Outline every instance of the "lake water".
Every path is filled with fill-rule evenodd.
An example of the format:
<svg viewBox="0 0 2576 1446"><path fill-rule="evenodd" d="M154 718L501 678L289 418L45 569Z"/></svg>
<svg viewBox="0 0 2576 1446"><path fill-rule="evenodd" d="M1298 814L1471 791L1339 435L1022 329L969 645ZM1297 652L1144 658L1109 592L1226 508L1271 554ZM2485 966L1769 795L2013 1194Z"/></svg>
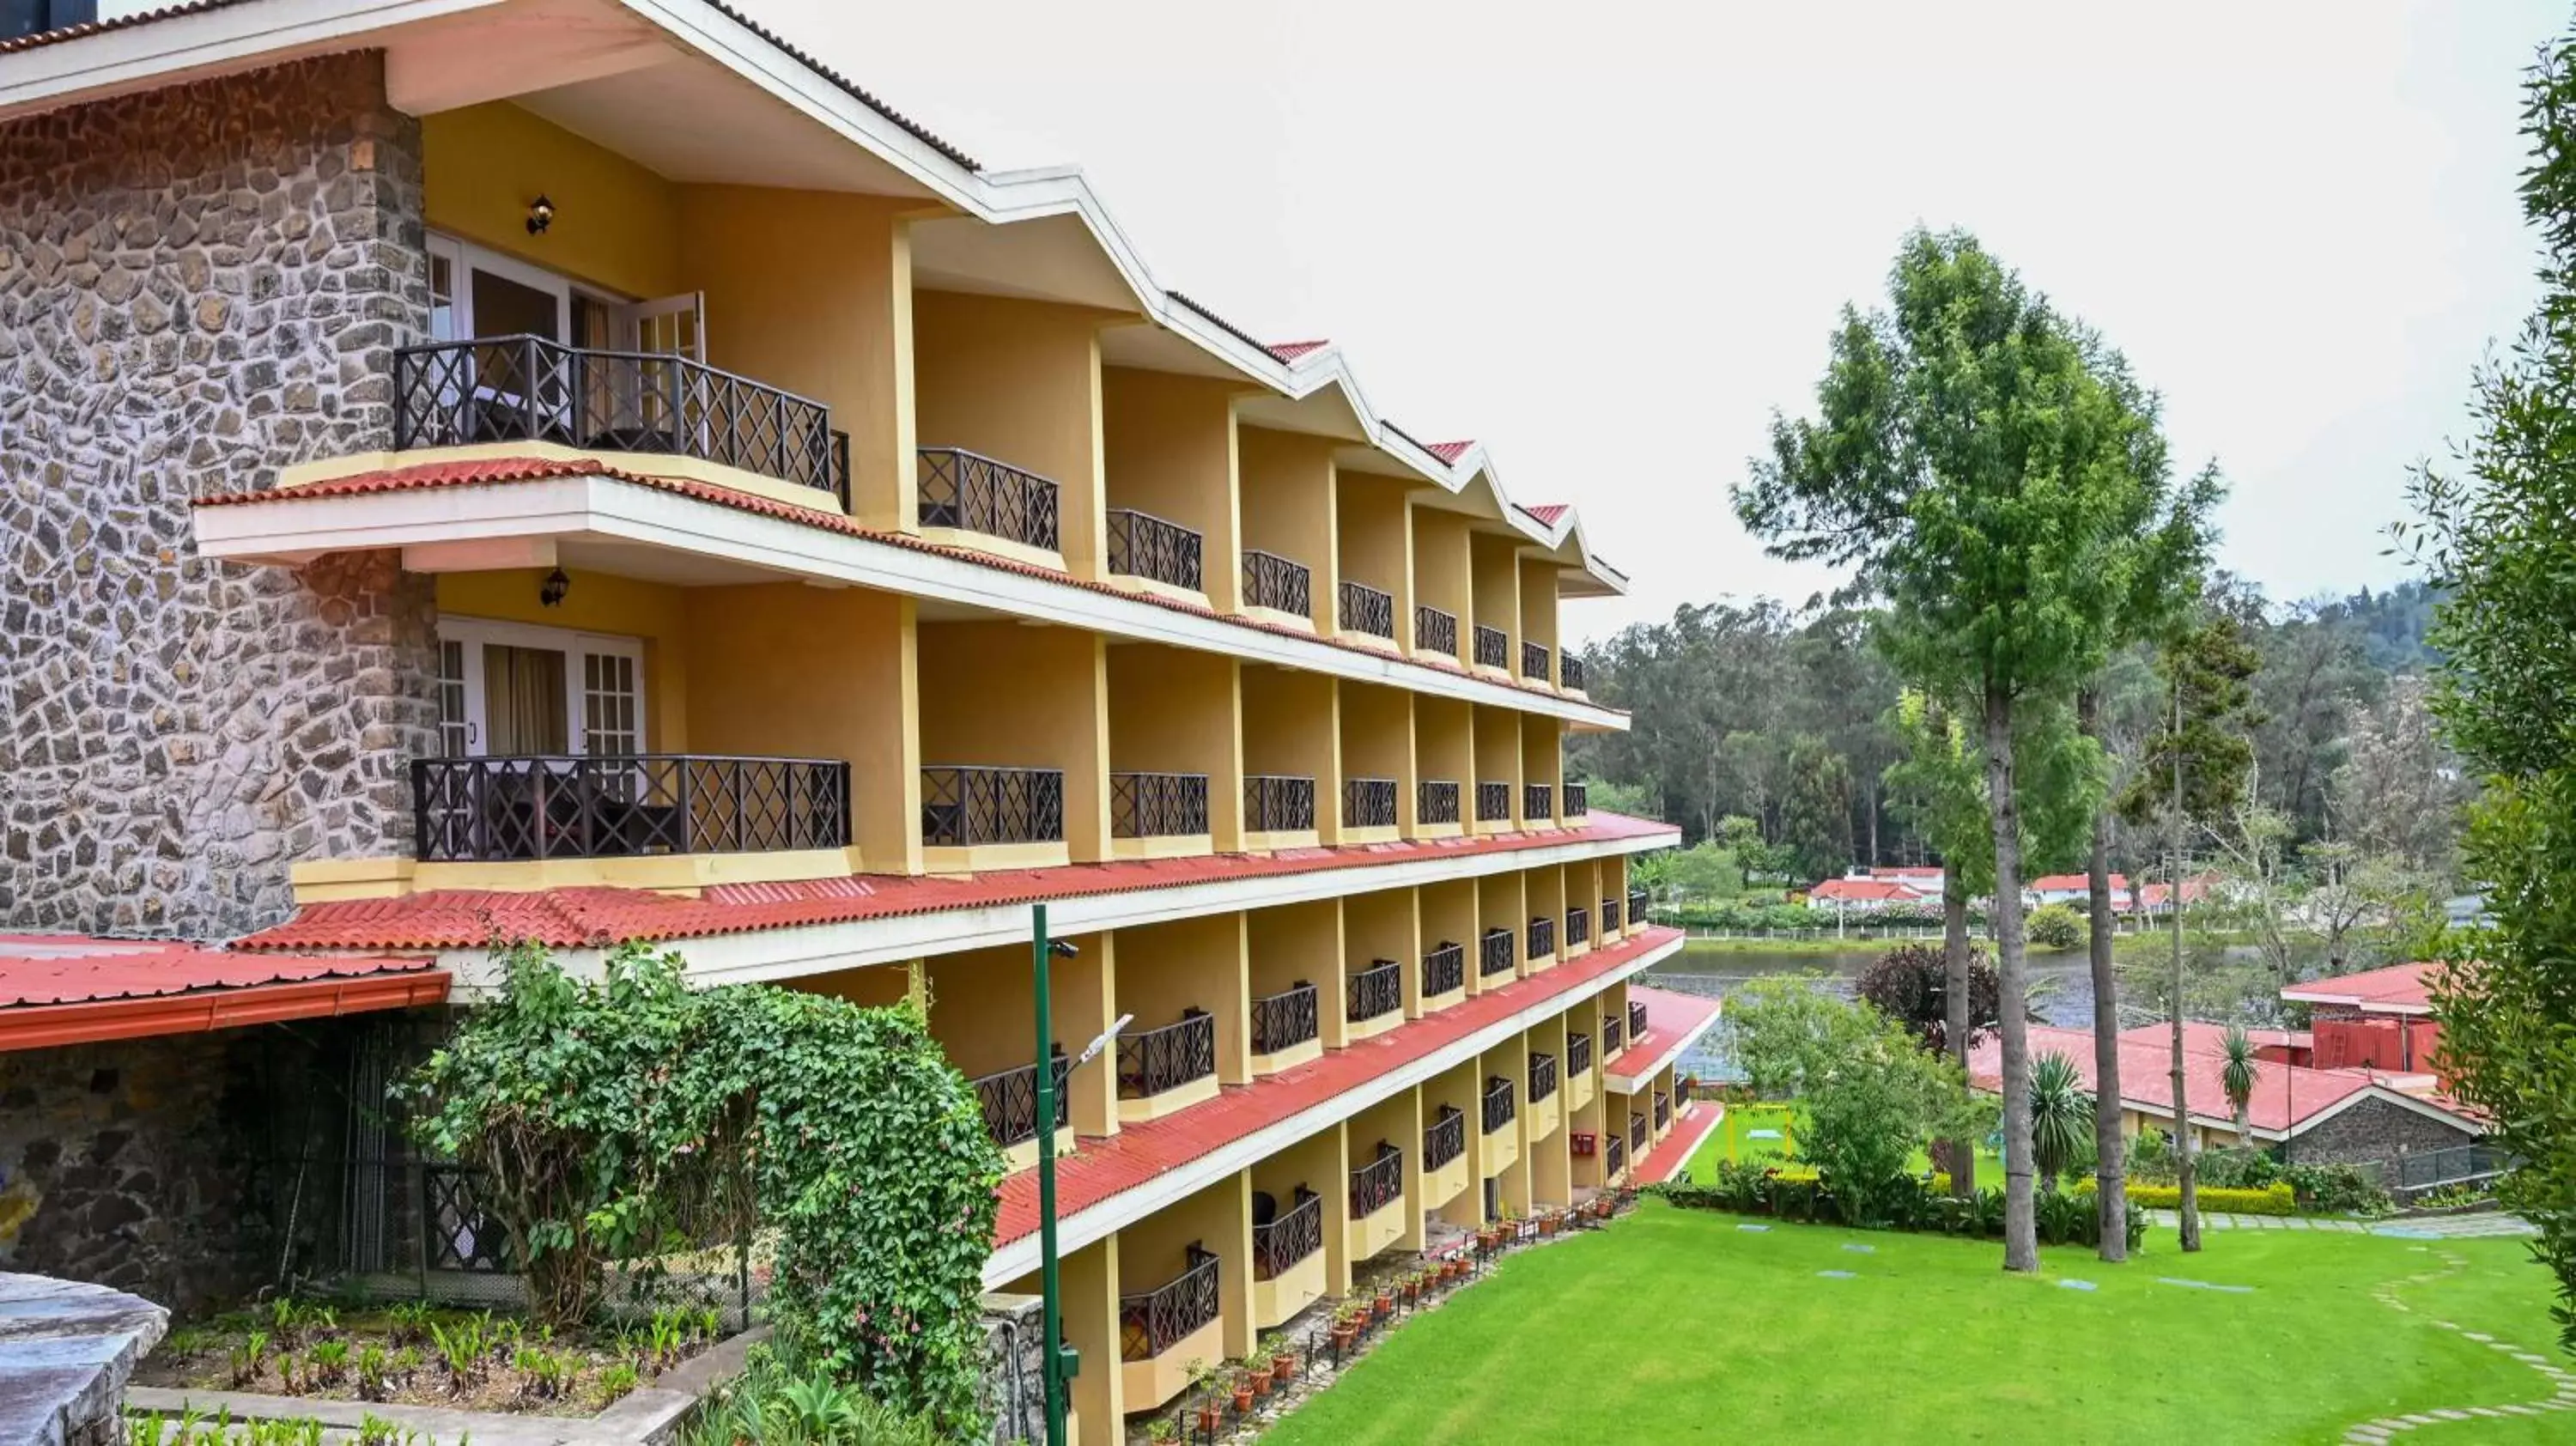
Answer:
<svg viewBox="0 0 2576 1446"><path fill-rule="evenodd" d="M1651 987L1724 998L1752 978L1776 974L1819 974L1825 987L1849 997L1857 979L1881 953L1880 947L1864 947L1837 953L1780 952L1774 953L1711 949L1693 950L1686 947L1684 952L1649 969L1646 978ZM2027 970L2035 1014L2051 1024L2089 1029L2094 998L2087 957L2080 951L2030 957ZM1683 1059L1681 1070L1703 1079L1739 1079L1728 1057L1722 1027L1704 1036Z"/></svg>

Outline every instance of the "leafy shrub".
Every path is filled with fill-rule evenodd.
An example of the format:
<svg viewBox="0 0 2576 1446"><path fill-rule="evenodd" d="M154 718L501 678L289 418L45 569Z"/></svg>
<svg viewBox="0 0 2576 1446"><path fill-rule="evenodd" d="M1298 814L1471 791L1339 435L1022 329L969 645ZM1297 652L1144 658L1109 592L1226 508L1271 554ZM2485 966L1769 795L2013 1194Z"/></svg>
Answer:
<svg viewBox="0 0 2576 1446"><path fill-rule="evenodd" d="M2280 1176L2307 1210L2331 1213L2382 1214L2394 1209L2390 1193L2372 1176L2357 1166L2349 1164L2294 1164L2283 1169Z"/></svg>
<svg viewBox="0 0 2576 1446"><path fill-rule="evenodd" d="M2072 908L2061 904L2049 904L2034 910L2025 921L2026 937L2031 944L2048 949L2065 950L2077 948L2085 943L2088 932L2087 924Z"/></svg>
<svg viewBox="0 0 2576 1446"><path fill-rule="evenodd" d="M1857 981L1855 993L1883 1013L1905 1025L1927 1050L1947 1051L1947 959L1943 946L1905 942L1885 950ZM1969 965L1970 1026L1972 1034L1993 1028L1999 1019L2000 983L1991 955L1982 949L1972 950Z"/></svg>
<svg viewBox="0 0 2576 1446"><path fill-rule="evenodd" d="M2204 1211L2287 1217L2298 1213L2298 1203L2291 1185L2283 1180L2263 1189L2196 1188L2197 1207ZM2180 1207L2180 1186L2133 1183L2126 1189L2129 1202L2135 1206L2172 1209ZM2089 1180L2079 1182L2078 1192L2089 1198L2094 1184Z"/></svg>
<svg viewBox="0 0 2576 1446"><path fill-rule="evenodd" d="M1674 1206L1813 1222L2000 1239L2004 1229L2004 1191L1990 1187L1968 1201L1947 1195L1945 1182L1930 1182L1912 1175L1897 1175L1866 1193L1875 1217L1867 1221L1853 1220L1847 1198L1822 1177L1752 1162L1724 1162L1709 1185L1678 1183L1647 1187ZM2098 1244L2098 1214L2089 1193L2042 1196L2035 1221L2040 1239L2047 1244ZM2147 1226L2143 1203L2132 1197L2127 1218L2128 1245L2134 1250L2142 1243Z"/></svg>
<svg viewBox="0 0 2576 1446"><path fill-rule="evenodd" d="M2237 1146L2205 1151L2196 1158L2195 1181L2204 1188L2265 1189L2284 1177L2282 1166L2267 1148Z"/></svg>

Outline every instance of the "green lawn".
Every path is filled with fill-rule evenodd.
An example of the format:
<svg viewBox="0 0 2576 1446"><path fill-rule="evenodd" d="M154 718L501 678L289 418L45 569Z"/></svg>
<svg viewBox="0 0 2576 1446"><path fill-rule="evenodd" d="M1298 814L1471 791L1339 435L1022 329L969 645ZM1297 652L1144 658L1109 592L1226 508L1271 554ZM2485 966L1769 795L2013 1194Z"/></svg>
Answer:
<svg viewBox="0 0 2576 1446"><path fill-rule="evenodd" d="M1724 1161L1797 1156L1795 1145L1801 1125L1792 1107L1785 1104L1728 1105L1726 1120L1702 1142L1687 1166L1687 1178L1696 1183L1714 1183L1718 1166ZM2001 1159L1991 1148L1980 1144L1977 1151L1979 1185L2001 1185L2003 1178ZM1928 1156L1918 1150L1909 1167L1919 1172L1930 1169ZM1779 1130L1778 1139L1752 1138L1756 1131Z"/></svg>
<svg viewBox="0 0 2576 1446"><path fill-rule="evenodd" d="M1648 1203L1607 1230L1510 1257L1493 1277L1413 1322L1264 1439L1271 1446L1554 1446L1573 1441L2087 1442L2121 1440L2221 1443L2329 1442L2372 1415L2546 1400L2550 1383L2530 1367L2430 1323L2434 1314L2539 1351L2553 1339L2547 1276L2516 1240L2419 1242L2352 1234L2212 1231L2208 1250L2186 1261L2161 1229L2127 1266L2103 1266L2083 1249L2048 1250L2038 1278L2004 1277L1997 1243L1782 1224L1754 1233L1732 1217ZM2434 1443L2532 1443L2576 1437L2569 1414L2445 1424L2406 1436ZM2372 1296L2379 1283L2443 1268L2441 1251L2466 1258L2464 1270L2402 1292L2411 1313L2395 1312ZM2163 1275L2255 1288L2241 1295L2158 1283ZM2097 1282L2092 1292L2060 1287L2066 1278Z"/></svg>

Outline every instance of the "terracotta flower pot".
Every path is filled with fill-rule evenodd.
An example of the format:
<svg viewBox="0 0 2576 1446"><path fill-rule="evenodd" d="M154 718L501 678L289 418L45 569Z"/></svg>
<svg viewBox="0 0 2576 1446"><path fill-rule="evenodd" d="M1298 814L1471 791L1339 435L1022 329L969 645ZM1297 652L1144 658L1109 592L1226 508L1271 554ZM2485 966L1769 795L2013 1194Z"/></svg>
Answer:
<svg viewBox="0 0 2576 1446"><path fill-rule="evenodd" d="M1263 1372L1246 1377L1254 1398L1260 1399L1268 1397L1273 1380L1271 1373Z"/></svg>
<svg viewBox="0 0 2576 1446"><path fill-rule="evenodd" d="M1222 1415L1221 1408L1213 1404L1200 1406L1197 1415L1197 1423L1200 1431L1212 1438L1222 1425Z"/></svg>
<svg viewBox="0 0 2576 1446"><path fill-rule="evenodd" d="M1272 1361L1273 1376L1277 1382L1284 1383L1291 1381L1295 1377L1297 1362L1293 1354L1282 1352L1274 1355Z"/></svg>
<svg viewBox="0 0 2576 1446"><path fill-rule="evenodd" d="M1246 1386L1237 1388L1233 1393L1233 1404L1235 1412L1239 1415L1248 1414L1253 1403L1253 1391Z"/></svg>
<svg viewBox="0 0 2576 1446"><path fill-rule="evenodd" d="M1392 1295L1380 1293L1375 1299L1375 1308L1378 1314L1382 1318L1392 1312L1395 1303Z"/></svg>

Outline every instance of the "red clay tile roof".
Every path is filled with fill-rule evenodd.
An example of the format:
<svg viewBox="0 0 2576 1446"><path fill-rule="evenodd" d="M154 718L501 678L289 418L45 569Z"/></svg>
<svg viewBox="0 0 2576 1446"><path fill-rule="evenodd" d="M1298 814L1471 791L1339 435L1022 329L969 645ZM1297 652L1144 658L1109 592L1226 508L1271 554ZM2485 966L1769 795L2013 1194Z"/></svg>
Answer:
<svg viewBox="0 0 2576 1446"><path fill-rule="evenodd" d="M1316 339L1269 344L1266 349L1283 361L1293 361L1331 344L1328 339Z"/></svg>
<svg viewBox="0 0 2576 1446"><path fill-rule="evenodd" d="M2270 1132L2303 1129L2331 1106L2375 1087L2370 1072L2354 1069L2317 1070L2267 1061L2261 1066L2248 1112L2255 1129ZM2171 1114L2170 1049L2165 1026L2148 1026L2122 1034L2120 1048L2121 1095L2134 1109ZM2187 1031L2184 1066L2191 1114L2211 1120L2228 1120L2233 1114L2221 1081L2225 1060L2213 1042L2220 1031L2212 1030L2198 1046ZM2069 1055L2089 1091L2096 1077L2092 1031L2031 1025L2028 1034L2033 1057L2052 1050ZM1987 1033L1971 1048L1968 1071L1971 1083L1990 1092L2000 1087L2000 1041Z"/></svg>
<svg viewBox="0 0 2576 1446"><path fill-rule="evenodd" d="M2319 978L2279 991L2284 1000L2354 1004L2364 1012L2421 1012L2431 1007L2430 989L2439 963L2420 961L2349 975Z"/></svg>
<svg viewBox="0 0 2576 1446"><path fill-rule="evenodd" d="M1426 445L1425 449L1444 463L1454 463L1457 458L1475 445L1472 439L1468 439Z"/></svg>
<svg viewBox="0 0 2576 1446"><path fill-rule="evenodd" d="M1723 1109L1713 1101L1695 1101L1686 1104L1671 1133L1655 1145L1643 1159L1632 1166L1628 1184L1636 1185L1660 1183L1680 1176L1698 1147L1723 1119Z"/></svg>
<svg viewBox="0 0 2576 1446"><path fill-rule="evenodd" d="M102 20L95 20L39 31L0 42L0 54L9 54L97 34L130 28L155 21L228 8L245 0L193 0L193 2L146 10Z"/></svg>
<svg viewBox="0 0 2576 1446"><path fill-rule="evenodd" d="M121 940L69 935L0 935L0 1050L52 1047L77 1042L141 1037L432 1003L445 997L449 976L423 959L236 954L177 941Z"/></svg>
<svg viewBox="0 0 2576 1446"><path fill-rule="evenodd" d="M1596 811L1581 829L1424 841L995 871L964 878L862 874L814 881L715 885L694 898L628 888L589 886L522 892L446 890L392 898L334 901L305 905L292 920L237 941L235 949L476 949L501 941L536 941L556 947L601 946L631 940L660 941L1174 887L1178 886L1648 837L1675 832L1669 825Z"/></svg>
<svg viewBox="0 0 2576 1446"><path fill-rule="evenodd" d="M1176 599L1076 578L1061 570L1024 563L971 549L927 541L913 534L865 528L841 513L805 507L696 480L656 477L585 459L502 458L463 462L434 463L359 473L291 488L219 493L196 500L200 508L279 503L445 488L517 485L542 481L595 477L684 496L699 501L1019 575L1041 579L1262 632L1330 646L1430 672L1464 676L1468 670L1456 664L1395 657L1345 638L1320 636L1312 631L1231 614ZM1554 697L1545 684L1517 678L1502 686Z"/></svg>
<svg viewBox="0 0 2576 1446"><path fill-rule="evenodd" d="M2027 887L2034 892L2081 892L2089 889L2089 876L2084 874L2054 874L2033 879ZM2109 889L2116 899L2128 893L2128 882L2123 874L2114 872L2108 876Z"/></svg>
<svg viewBox="0 0 2576 1446"><path fill-rule="evenodd" d="M1071 1216L1466 1038L1481 1029L1548 1000L1570 996L1625 963L1680 937L1678 929L1650 929L1646 933L1497 989L1252 1084L1224 1088L1219 1097L1155 1121L1122 1126L1115 1137L1083 1141L1078 1152L1058 1165L1058 1218ZM1006 1178L998 1190L1002 1207L994 1236L997 1247L1029 1235L1037 1228L1036 1172L1023 1171Z"/></svg>
<svg viewBox="0 0 2576 1446"><path fill-rule="evenodd" d="M1920 902L1929 896L1922 891L1900 880L1835 878L1821 882L1808 891L1809 898L1831 901L1870 902Z"/></svg>
<svg viewBox="0 0 2576 1446"><path fill-rule="evenodd" d="M1639 1067L1658 1061L1678 1044L1705 1032L1722 1012L1722 999L1631 984L1627 990L1628 999L1647 1005L1647 1029L1627 1039L1621 1052L1603 1061L1605 1071L1625 1074L1619 1067L1622 1061L1634 1061Z"/></svg>
<svg viewBox="0 0 2576 1446"><path fill-rule="evenodd" d="M1546 526L1553 527L1570 508L1569 504L1549 504L1523 505L1515 504L1523 512Z"/></svg>

